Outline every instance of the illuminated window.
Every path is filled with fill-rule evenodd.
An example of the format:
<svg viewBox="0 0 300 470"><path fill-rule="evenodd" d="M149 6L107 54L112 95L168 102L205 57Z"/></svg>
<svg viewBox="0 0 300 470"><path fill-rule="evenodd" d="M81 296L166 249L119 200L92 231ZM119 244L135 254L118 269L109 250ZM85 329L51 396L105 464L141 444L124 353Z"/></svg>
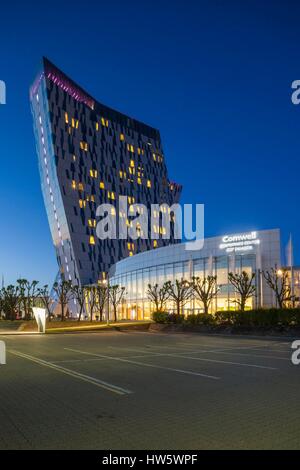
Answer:
<svg viewBox="0 0 300 470"><path fill-rule="evenodd" d="M72 127L78 129L79 123L79 121L74 119L73 117L72 120Z"/></svg>
<svg viewBox="0 0 300 470"><path fill-rule="evenodd" d="M151 188L151 181L149 180L147 180L147 187L150 188Z"/></svg>
<svg viewBox="0 0 300 470"><path fill-rule="evenodd" d="M137 182L140 186L142 183L141 179L139 176L137 179Z"/></svg>
<svg viewBox="0 0 300 470"><path fill-rule="evenodd" d="M135 198L131 196L128 196L128 203L130 204L134 204L135 202Z"/></svg>
<svg viewBox="0 0 300 470"><path fill-rule="evenodd" d="M95 124L96 131L100 130L99 129L99 124L97 121Z"/></svg>
<svg viewBox="0 0 300 470"><path fill-rule="evenodd" d="M127 144L127 150L132 153L134 153L134 146L129 144Z"/></svg>
<svg viewBox="0 0 300 470"><path fill-rule="evenodd" d="M105 120L102 116L101 121L102 126L107 127L109 126L109 122L106 118Z"/></svg>
<svg viewBox="0 0 300 470"><path fill-rule="evenodd" d="M72 182L72 188L75 189L76 189L76 182L74 179Z"/></svg>
<svg viewBox="0 0 300 470"><path fill-rule="evenodd" d="M97 178L98 174L97 170L91 169L90 170L90 176L93 178Z"/></svg>
<svg viewBox="0 0 300 470"><path fill-rule="evenodd" d="M80 198L79 203L80 208L85 208L86 206L86 201L81 199Z"/></svg>
<svg viewBox="0 0 300 470"><path fill-rule="evenodd" d="M116 215L116 211L114 207L112 207L111 210L111 215L114 216Z"/></svg>
<svg viewBox="0 0 300 470"><path fill-rule="evenodd" d="M78 190L80 191L84 191L84 187L83 183L78 183Z"/></svg>
<svg viewBox="0 0 300 470"><path fill-rule="evenodd" d="M95 195L90 195L89 197L89 194L86 198L86 201L89 202L95 202Z"/></svg>
<svg viewBox="0 0 300 470"><path fill-rule="evenodd" d="M153 158L155 162L156 160L156 155L157 154L153 153Z"/></svg>
<svg viewBox="0 0 300 470"><path fill-rule="evenodd" d="M87 152L88 150L88 143L87 143L83 141L81 141L80 144L80 148L85 151Z"/></svg>
<svg viewBox="0 0 300 470"><path fill-rule="evenodd" d="M133 256L133 252L131 250L129 253L130 258L131 257Z"/></svg>
<svg viewBox="0 0 300 470"><path fill-rule="evenodd" d="M133 167L135 166L135 164L134 160L130 160L130 166Z"/></svg>
<svg viewBox="0 0 300 470"><path fill-rule="evenodd" d="M95 245L95 237L94 236L90 236L89 240L89 244L91 245Z"/></svg>
<svg viewBox="0 0 300 470"><path fill-rule="evenodd" d="M106 189L105 188L104 182L100 182L99 186L101 190L102 189Z"/></svg>
<svg viewBox="0 0 300 470"><path fill-rule="evenodd" d="M77 156L73 155L73 161L76 161L76 157Z"/></svg>
<svg viewBox="0 0 300 470"><path fill-rule="evenodd" d="M153 243L153 247L156 248L157 248L157 240L154 240Z"/></svg>
<svg viewBox="0 0 300 470"><path fill-rule="evenodd" d="M69 113L65 112L65 123L68 124L69 123L69 119L68 114Z"/></svg>
<svg viewBox="0 0 300 470"><path fill-rule="evenodd" d="M94 219L89 219L88 222L89 227L95 228L96 226L96 220Z"/></svg>
<svg viewBox="0 0 300 470"><path fill-rule="evenodd" d="M125 140L125 138L124 134L121 133L120 136L120 140L123 141Z"/></svg>

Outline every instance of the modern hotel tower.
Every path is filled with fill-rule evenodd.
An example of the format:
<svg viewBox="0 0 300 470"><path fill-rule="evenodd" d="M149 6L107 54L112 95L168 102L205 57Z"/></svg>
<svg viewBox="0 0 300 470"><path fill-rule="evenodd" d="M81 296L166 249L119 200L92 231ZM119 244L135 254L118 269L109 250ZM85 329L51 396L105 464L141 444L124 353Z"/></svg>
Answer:
<svg viewBox="0 0 300 470"><path fill-rule="evenodd" d="M89 285L105 278L111 266L118 261L134 254L177 242L174 238L174 225L169 241L161 237L157 240L139 238L135 241L128 239L113 239L99 240L96 234L96 209L100 204L109 203L113 205L112 216L126 217L126 224L130 226L130 217L119 212L118 196L126 196L129 205L136 203L143 204L150 209L151 204L166 204L170 206L180 200L181 186L169 180L159 131L153 128L99 103L44 57L42 68L30 90L31 104L33 116L42 190L53 240L56 250L60 273L63 278L79 285Z"/></svg>

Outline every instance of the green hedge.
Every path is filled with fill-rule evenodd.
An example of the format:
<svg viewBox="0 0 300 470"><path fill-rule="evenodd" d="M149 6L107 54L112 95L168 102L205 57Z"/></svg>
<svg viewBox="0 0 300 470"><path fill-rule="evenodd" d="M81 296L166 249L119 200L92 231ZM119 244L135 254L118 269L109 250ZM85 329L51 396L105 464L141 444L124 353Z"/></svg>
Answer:
<svg viewBox="0 0 300 470"><path fill-rule="evenodd" d="M205 325L208 326L220 326L247 327L251 328L260 327L291 327L300 326L300 308L294 309L257 309L243 312L239 311L219 311L212 315L210 314L191 314L186 317L182 315L170 314L166 312L155 312L153 315L153 319L156 323L167 324Z"/></svg>
<svg viewBox="0 0 300 470"><path fill-rule="evenodd" d="M152 318L156 323L165 324L182 324L186 321L184 315L171 314L167 312L163 312L157 311L152 314Z"/></svg>
<svg viewBox="0 0 300 470"><path fill-rule="evenodd" d="M187 324L196 325L213 325L215 322L213 315L207 314L191 314L189 315L188 315L185 321Z"/></svg>

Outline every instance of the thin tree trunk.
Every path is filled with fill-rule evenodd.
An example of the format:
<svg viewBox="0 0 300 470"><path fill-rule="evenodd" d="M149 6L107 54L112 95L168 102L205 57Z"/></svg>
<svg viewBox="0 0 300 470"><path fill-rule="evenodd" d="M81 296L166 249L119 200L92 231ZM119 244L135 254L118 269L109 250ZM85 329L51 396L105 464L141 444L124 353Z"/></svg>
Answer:
<svg viewBox="0 0 300 470"><path fill-rule="evenodd" d="M82 310L83 310L81 307L78 319L78 322L80 322L82 314Z"/></svg>

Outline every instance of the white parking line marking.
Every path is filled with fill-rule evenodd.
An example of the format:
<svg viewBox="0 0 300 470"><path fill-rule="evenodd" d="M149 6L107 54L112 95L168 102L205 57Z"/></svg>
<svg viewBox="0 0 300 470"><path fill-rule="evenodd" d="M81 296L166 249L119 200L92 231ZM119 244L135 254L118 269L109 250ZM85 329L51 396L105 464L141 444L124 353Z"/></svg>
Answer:
<svg viewBox="0 0 300 470"><path fill-rule="evenodd" d="M42 366L50 368L62 373L89 383L104 389L120 395L125 395L134 393L130 391L106 382L100 380L96 378L88 376L72 370L62 367L41 359L13 350L9 350L9 353L22 358L26 359L30 361L38 364Z"/></svg>
<svg viewBox="0 0 300 470"><path fill-rule="evenodd" d="M187 352L173 353L156 353L156 356L171 357L179 358L209 362L220 363L224 364L242 366L247 367L251 367L263 369L273 370L277 370L277 368L266 366L259 365L255 364L250 364L228 361L216 360L212 359L200 358L188 356L184 355L187 353L193 354L192 350ZM125 348L121 348L111 347L111 348L120 350L133 351L139 351L137 349ZM207 351L196 351L195 354L199 352L205 353ZM230 354L232 353L227 353Z"/></svg>
<svg viewBox="0 0 300 470"><path fill-rule="evenodd" d="M69 363L77 363L92 362L105 361L106 359L107 358L97 357L96 358L82 359L75 359L63 360L55 361L51 362L54 364ZM128 360L129 359L134 359L138 358L151 357L159 356L162 354L156 353L151 353L147 354L141 354L132 356L128 356ZM117 348L109 347L109 348L118 349L118 350L121 348ZM125 348L124 350L128 350L128 349ZM132 350L130 349L129 349L130 352Z"/></svg>
<svg viewBox="0 0 300 470"><path fill-rule="evenodd" d="M204 349L200 349L199 352L205 352L224 351L245 350L258 350L259 346L245 347L236 347L238 346L233 347L213 348L211 346L207 345L203 345L199 344L200 345L186 343L182 343L173 347L169 346L151 345L146 345L154 348L169 349L176 349L176 350L180 349L180 346L188 346L194 349L195 351L195 348L206 348ZM262 350L265 351L265 349Z"/></svg>
<svg viewBox="0 0 300 470"><path fill-rule="evenodd" d="M206 378L215 380L219 380L221 378L219 377L213 376L205 374L194 372L188 370L184 370L175 368L171 368L152 364L141 362L131 360L118 357L114 357L105 355L97 354L75 349L67 348L63 348L66 350L71 351L82 354L98 357L104 358L110 360L138 365L144 367L157 368L155 369L167 370L172 372L176 372L185 374L189 375L198 376Z"/></svg>
<svg viewBox="0 0 300 470"><path fill-rule="evenodd" d="M187 356L179 354L162 354L165 356L178 358L182 358L191 360L195 360L199 361L216 363L239 366L256 368L263 369L273 370L277 370L277 368L272 367L253 364L240 363L238 362L226 361L210 359L202 358Z"/></svg>
<svg viewBox="0 0 300 470"><path fill-rule="evenodd" d="M286 358L277 356L255 354L239 353L234 352L218 351L211 351L211 353L216 354L228 354L238 356L242 356L251 357L255 358L255 357L259 358L272 359L276 359L281 360L290 361L290 358Z"/></svg>

